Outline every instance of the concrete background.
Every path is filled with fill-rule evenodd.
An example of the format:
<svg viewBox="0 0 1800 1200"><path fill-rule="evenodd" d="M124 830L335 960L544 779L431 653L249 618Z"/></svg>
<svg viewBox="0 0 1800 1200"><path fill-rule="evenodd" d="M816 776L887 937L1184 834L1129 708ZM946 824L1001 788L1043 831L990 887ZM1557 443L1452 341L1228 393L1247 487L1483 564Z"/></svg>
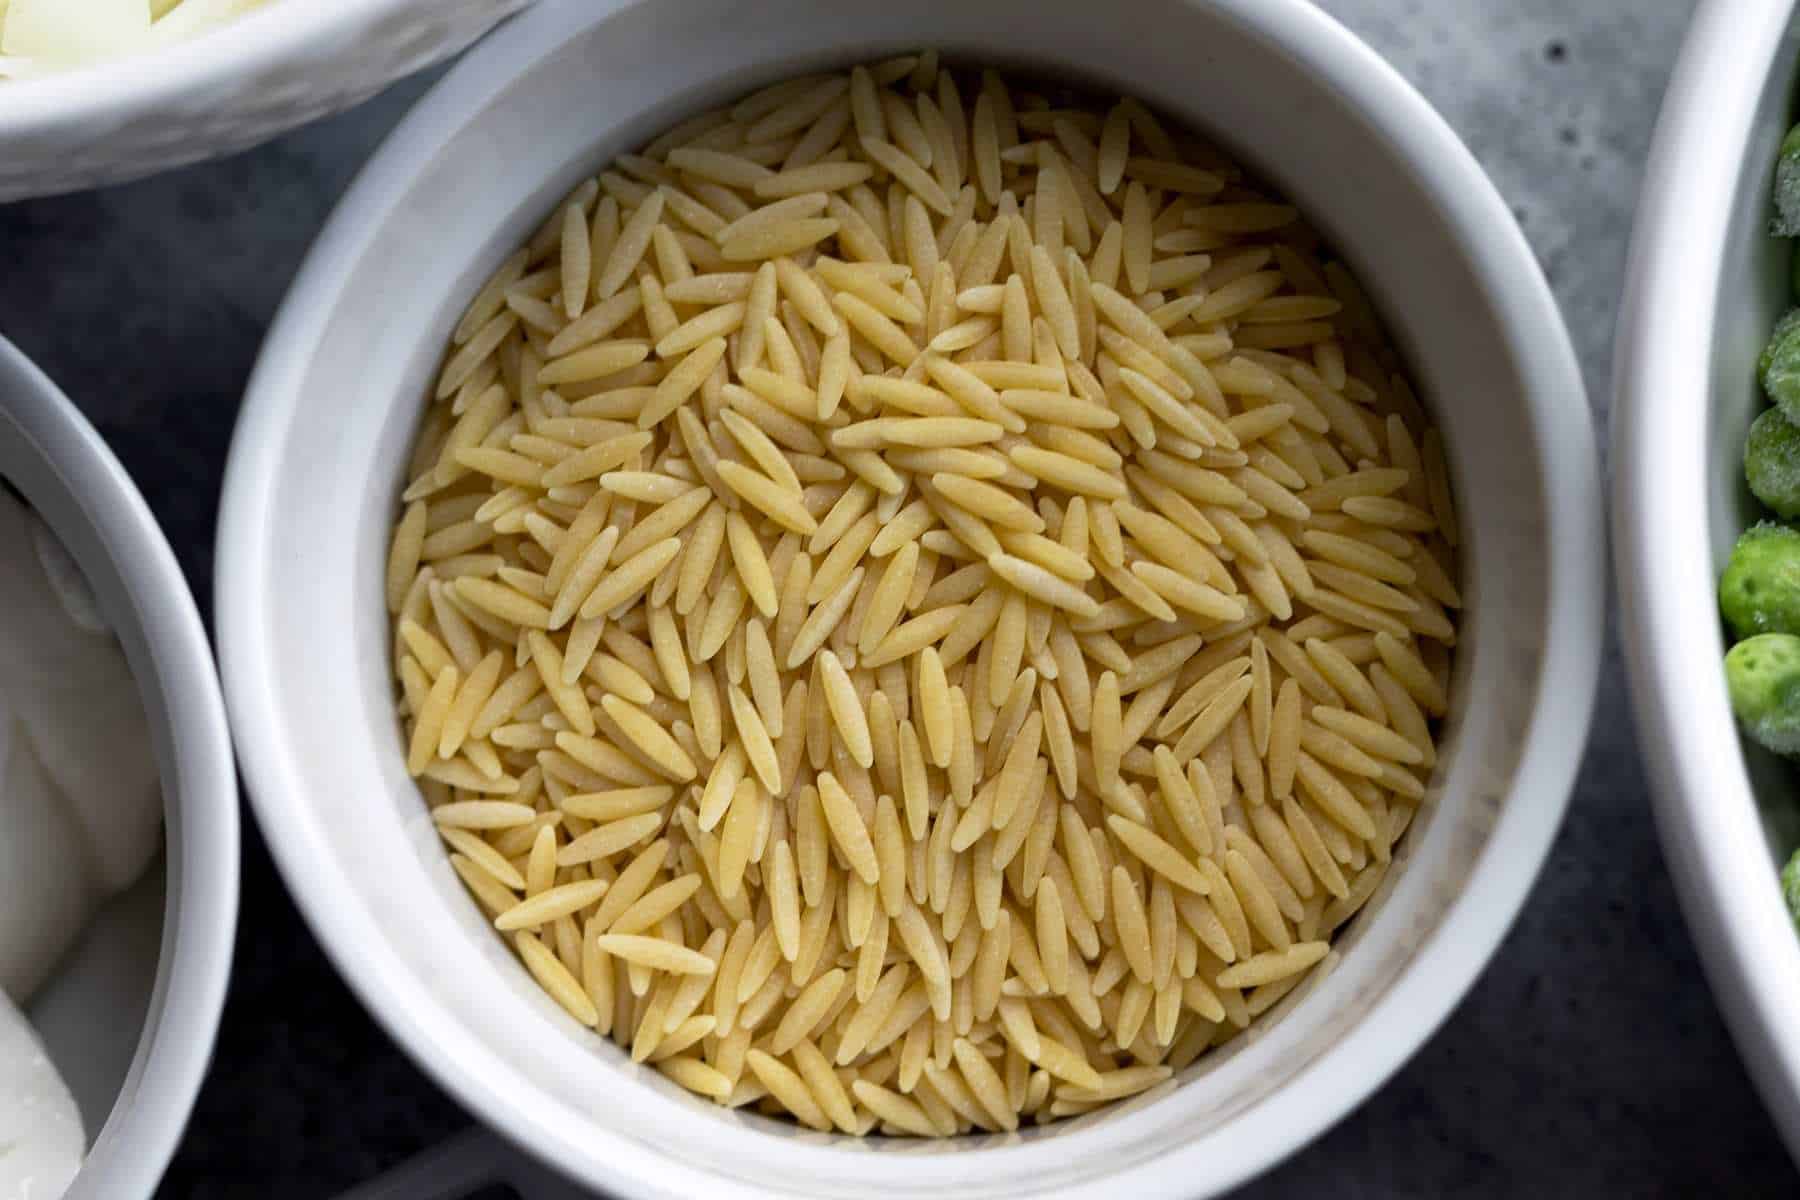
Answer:
<svg viewBox="0 0 1800 1200"><path fill-rule="evenodd" d="M1701 977L1654 836L1615 644L1609 644L1595 732L1566 825L1527 909L1476 988L1421 1053L1348 1120L1241 1194L1255 1198L1625 1195L1794 1195L1797 1179L1738 1062ZM0 208L0 328L57 379L92 418L139 481L210 616L212 549L220 476L237 404L266 325L315 232L351 176L427 82L414 79L356 111L235 158L110 190ZM1604 443L1614 311L1639 176L1659 100L1690 11L1688 0L1322 0L1420 88L1472 147L1512 206L1564 308ZM235 977L213 1071L163 1191L173 1197L320 1197L370 1177L466 1126L469 1120L375 1028L337 978L290 904L252 825L247 824L242 915Z"/></svg>

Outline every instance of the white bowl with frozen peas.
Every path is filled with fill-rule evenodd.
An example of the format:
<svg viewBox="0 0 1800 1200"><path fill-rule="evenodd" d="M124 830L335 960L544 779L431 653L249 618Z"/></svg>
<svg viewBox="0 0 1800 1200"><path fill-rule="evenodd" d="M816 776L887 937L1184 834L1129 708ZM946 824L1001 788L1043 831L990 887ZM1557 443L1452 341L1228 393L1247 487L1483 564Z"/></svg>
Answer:
<svg viewBox="0 0 1800 1200"><path fill-rule="evenodd" d="M238 836L234 766L208 643L174 555L122 467L66 397L12 345L0 339L0 780L0 1194L32 1198L135 1196L153 1192L187 1119L212 1049L229 970L237 904Z"/></svg>
<svg viewBox="0 0 1800 1200"><path fill-rule="evenodd" d="M1557 828L1587 722L1600 650L1599 484L1578 371L1550 295L1503 203L1444 123L1374 55L1304 2L1131 0L1097 21L1092 5L664 2L535 6L454 67L369 164L322 235L269 335L234 441L219 535L220 652L239 750L269 844L303 911L359 996L421 1063L485 1121L579 1184L629 1196L1191 1196L1225 1189L1295 1149L1379 1085L1446 1015L1498 944Z"/></svg>

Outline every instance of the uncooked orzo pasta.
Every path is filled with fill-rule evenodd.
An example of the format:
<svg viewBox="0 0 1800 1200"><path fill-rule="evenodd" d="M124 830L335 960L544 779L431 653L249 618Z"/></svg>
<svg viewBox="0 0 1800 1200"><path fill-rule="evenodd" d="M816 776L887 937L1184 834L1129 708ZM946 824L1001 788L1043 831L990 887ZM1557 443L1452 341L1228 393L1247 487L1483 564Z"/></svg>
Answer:
<svg viewBox="0 0 1800 1200"><path fill-rule="evenodd" d="M785 82L688 121L577 188L476 295L455 330L414 451L386 577L406 752L459 875L536 979L569 1014L697 1094L850 1134L949 1135L1071 1116L1157 1086L1239 1032L1331 957L1331 937L1374 892L1427 791L1461 603L1444 450L1352 276L1289 208L1220 154L1131 99L1106 104L945 67L929 53Z"/></svg>

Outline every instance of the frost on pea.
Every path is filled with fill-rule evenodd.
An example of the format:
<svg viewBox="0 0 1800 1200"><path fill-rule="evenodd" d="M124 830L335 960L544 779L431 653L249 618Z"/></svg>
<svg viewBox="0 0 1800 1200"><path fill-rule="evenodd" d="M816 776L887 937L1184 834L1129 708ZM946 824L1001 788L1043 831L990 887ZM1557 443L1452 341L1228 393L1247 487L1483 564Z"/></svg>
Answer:
<svg viewBox="0 0 1800 1200"><path fill-rule="evenodd" d="M1744 452L1744 470L1748 485L1755 496L1776 515L1791 520L1800 517L1800 428L1777 407L1763 412L1752 424L1747 437Z"/></svg>
<svg viewBox="0 0 1800 1200"><path fill-rule="evenodd" d="M1775 172L1773 195L1775 213L1771 222L1771 232L1777 237L1789 237L1800 235L1800 126L1795 126L1785 135L1779 148Z"/></svg>
<svg viewBox="0 0 1800 1200"><path fill-rule="evenodd" d="M1740 535L1719 584L1720 609L1735 637L1744 638L1766 633L1800 634L1800 532L1773 522L1762 522Z"/></svg>
<svg viewBox="0 0 1800 1200"><path fill-rule="evenodd" d="M1728 689L1733 710L1741 726L1752 739L1775 753L1786 755L1800 754L1800 637L1785 633L1763 633L1740 642L1726 654L1725 665Z"/></svg>
<svg viewBox="0 0 1800 1200"><path fill-rule="evenodd" d="M1758 361L1758 377L1766 394L1790 419L1800 423L1800 307L1789 311L1778 321Z"/></svg>

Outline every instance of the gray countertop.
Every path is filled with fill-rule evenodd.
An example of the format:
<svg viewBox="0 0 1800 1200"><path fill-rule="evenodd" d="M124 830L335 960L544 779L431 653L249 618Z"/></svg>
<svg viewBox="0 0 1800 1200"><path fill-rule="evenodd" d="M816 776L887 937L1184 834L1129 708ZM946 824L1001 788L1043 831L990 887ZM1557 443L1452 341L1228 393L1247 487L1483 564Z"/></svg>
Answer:
<svg viewBox="0 0 1800 1200"><path fill-rule="evenodd" d="M1245 1197L1794 1194L1798 1180L1756 1099L1706 989L1655 839L1615 642L1609 642L1594 733L1567 821L1527 909L1474 990L1419 1054L1350 1118L1243 1193ZM107 191L0 207L0 328L57 380L96 423L144 489L210 616L212 544L220 477L237 405L265 327L314 234L355 170L426 85L415 79L355 111L240 156ZM1423 91L1472 147L1512 206L1551 281L1573 333L1604 443L1613 319L1636 191L1656 109L1689 12L1684 0L1328 0L1323 5L1362 35ZM232 990L212 1072L163 1190L172 1197L320 1197L372 1176L469 1123L362 1013L296 915L251 824L246 824L243 908Z"/></svg>

